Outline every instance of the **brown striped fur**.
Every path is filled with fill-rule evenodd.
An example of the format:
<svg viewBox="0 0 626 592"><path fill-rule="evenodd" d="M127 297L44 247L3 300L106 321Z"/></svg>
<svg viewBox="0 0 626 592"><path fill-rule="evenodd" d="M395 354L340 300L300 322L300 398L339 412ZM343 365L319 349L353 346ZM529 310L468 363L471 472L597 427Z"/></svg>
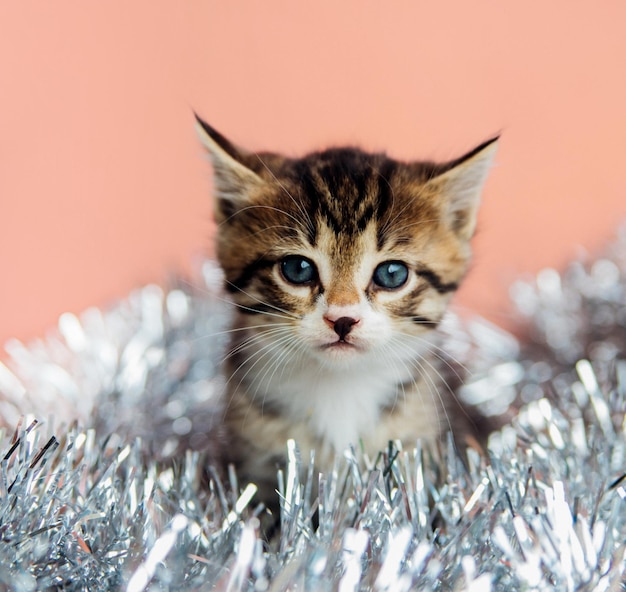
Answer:
<svg viewBox="0 0 626 592"><path fill-rule="evenodd" d="M412 446L417 439L434 440L447 428L457 425L437 340L437 330L449 301L467 271L481 190L497 146L494 138L462 157L449 163L405 162L351 148L330 149L293 159L270 153L251 153L237 147L199 118L198 130L211 157L215 174L218 258L225 275L225 286L236 308L232 347L228 360L229 383L226 422L232 433L232 456L242 475L272 489L287 438L296 438L305 456L315 448L317 465L323 470L330 468L334 454L351 444L372 455L396 438ZM389 289L375 282L377 266L397 261L409 269L406 283ZM295 256L314 266L315 277L302 285L289 280L284 261Z"/></svg>

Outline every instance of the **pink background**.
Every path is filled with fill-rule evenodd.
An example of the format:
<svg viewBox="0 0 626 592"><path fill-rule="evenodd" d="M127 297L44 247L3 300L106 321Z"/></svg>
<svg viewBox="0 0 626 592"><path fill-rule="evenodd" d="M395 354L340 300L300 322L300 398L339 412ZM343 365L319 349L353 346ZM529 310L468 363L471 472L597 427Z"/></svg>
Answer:
<svg viewBox="0 0 626 592"><path fill-rule="evenodd" d="M210 171L193 130L193 109L232 139L251 149L273 149L295 154L330 144L353 143L404 158L452 158L499 131L503 132L498 161L486 188L473 270L456 302L505 325L511 320L506 290L513 279L547 266L560 266L578 254L580 245L593 251L609 240L626 212L626 4L621 0L594 3L571 0L481 1L358 0L302 2L241 0L234 2L137 0L20 2L0 3L0 343L11 336L26 340L44 334L64 311L80 312L91 305L104 306L146 282L162 282L170 271L188 270L195 254L211 252Z"/></svg>

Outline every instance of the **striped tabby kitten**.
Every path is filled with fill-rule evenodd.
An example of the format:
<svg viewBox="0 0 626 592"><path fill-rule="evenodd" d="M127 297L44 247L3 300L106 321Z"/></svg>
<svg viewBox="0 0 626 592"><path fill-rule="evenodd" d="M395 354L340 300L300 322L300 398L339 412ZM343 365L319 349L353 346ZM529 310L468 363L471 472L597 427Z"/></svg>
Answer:
<svg viewBox="0 0 626 592"><path fill-rule="evenodd" d="M199 118L198 129L213 162L216 189L217 255L225 275L225 286L236 306L230 357L226 423L232 434L232 457L242 476L253 480L268 492L275 488L277 466L284 456L287 438L295 438L307 460L310 449L315 449L318 469L331 468L334 455L352 444L373 456L395 438L413 447L418 438L432 441L463 418L442 375L446 369L437 345L438 327L448 303L467 270L481 190L496 150L496 139L486 142L459 159L443 164L396 161L382 154L370 154L353 148L331 149L294 159L270 153L251 153L237 147Z"/></svg>

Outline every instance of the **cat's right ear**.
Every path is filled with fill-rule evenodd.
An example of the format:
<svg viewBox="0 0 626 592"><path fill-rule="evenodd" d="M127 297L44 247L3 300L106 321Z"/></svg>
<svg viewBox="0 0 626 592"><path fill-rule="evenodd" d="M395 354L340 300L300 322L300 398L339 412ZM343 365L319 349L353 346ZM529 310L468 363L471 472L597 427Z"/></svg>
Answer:
<svg viewBox="0 0 626 592"><path fill-rule="evenodd" d="M218 222L222 221L230 217L240 209L249 204L251 192L256 188L263 186L264 182L246 163L249 154L234 145L212 127L195 114L197 132L211 159L214 171L214 180L216 193L215 208L216 217Z"/></svg>

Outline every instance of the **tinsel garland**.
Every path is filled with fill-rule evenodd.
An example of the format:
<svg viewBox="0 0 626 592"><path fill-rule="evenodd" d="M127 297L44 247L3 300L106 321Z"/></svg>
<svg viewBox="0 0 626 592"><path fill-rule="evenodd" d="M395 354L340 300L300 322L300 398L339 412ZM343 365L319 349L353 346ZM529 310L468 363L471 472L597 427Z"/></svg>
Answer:
<svg viewBox="0 0 626 592"><path fill-rule="evenodd" d="M14 341L7 343L8 359L0 368L0 415L3 424L0 469L0 589L7 590L326 590L470 590L618 590L625 578L626 524L626 454L624 432L626 384L626 237L622 234L602 257L572 264L562 275L551 269L512 287L516 306L529 320L529 337L521 348L512 337L481 320L450 319L446 349L474 373L461 395L485 412L502 414L521 406L511 423L490 437L488 458L470 450L462 458L450 443L441 450L388 448L363 471L354 452L348 451L329 475L313 475L311 459L300 457L295 442L286 443L288 466L277 479L281 502L281 533L270 545L259 534L261 508L254 507L254 484L239 484L233 471L221 476L206 469L225 443L218 422L223 379L218 375L229 311L216 290L220 274L208 262L202 280L191 287L182 283L166 290L147 285L111 311L89 310L79 318L64 314L56 332L43 341L26 346ZM311 495L313 482L319 484L319 499Z"/></svg>

